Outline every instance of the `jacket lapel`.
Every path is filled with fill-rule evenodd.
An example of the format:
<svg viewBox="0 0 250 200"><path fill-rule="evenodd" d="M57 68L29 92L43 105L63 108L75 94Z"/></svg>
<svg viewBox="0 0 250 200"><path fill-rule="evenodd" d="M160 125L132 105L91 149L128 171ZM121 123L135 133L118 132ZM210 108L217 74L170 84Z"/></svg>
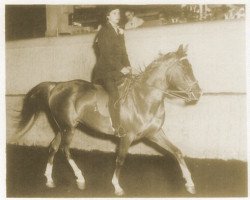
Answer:
<svg viewBox="0 0 250 200"><path fill-rule="evenodd" d="M113 35L114 37L118 37L118 32L117 34L115 30L110 23L107 24L107 25L110 31Z"/></svg>

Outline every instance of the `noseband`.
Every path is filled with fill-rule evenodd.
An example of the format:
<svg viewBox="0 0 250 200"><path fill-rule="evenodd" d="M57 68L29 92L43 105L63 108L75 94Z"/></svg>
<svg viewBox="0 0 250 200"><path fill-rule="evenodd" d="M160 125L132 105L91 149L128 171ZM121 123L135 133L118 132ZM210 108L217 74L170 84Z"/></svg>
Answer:
<svg viewBox="0 0 250 200"><path fill-rule="evenodd" d="M190 102L192 100L198 100L198 98L194 95L194 91L192 90L195 85L198 85L198 81L197 80L193 81L190 85L190 82L186 90L168 90L165 92L163 92L169 95L183 99L187 102ZM186 94L187 96L187 97L180 95L182 94Z"/></svg>
<svg viewBox="0 0 250 200"><path fill-rule="evenodd" d="M171 90L169 89L165 91L154 86L150 86L149 84L149 86L158 90L167 95L168 95L182 99L186 101L187 102L189 102L193 100L198 100L197 96L196 98L193 91L192 90L194 86L198 84L198 83L197 79L196 81L192 82L187 88L186 90ZM188 96L187 97L182 95L180 94L184 94Z"/></svg>

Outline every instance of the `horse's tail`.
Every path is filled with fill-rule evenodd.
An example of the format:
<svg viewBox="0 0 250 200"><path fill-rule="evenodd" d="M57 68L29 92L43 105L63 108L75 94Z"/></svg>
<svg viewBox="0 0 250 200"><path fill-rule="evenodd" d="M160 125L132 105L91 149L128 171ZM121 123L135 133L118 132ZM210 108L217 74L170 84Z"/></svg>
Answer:
<svg viewBox="0 0 250 200"><path fill-rule="evenodd" d="M49 93L56 84L57 83L49 82L44 82L39 84L30 90L24 97L22 109L18 117L17 129L16 134L13 135L14 137L12 141L13 143L17 143L19 139L23 136L31 129L38 117L40 112L42 111L46 111L49 109L48 102Z"/></svg>

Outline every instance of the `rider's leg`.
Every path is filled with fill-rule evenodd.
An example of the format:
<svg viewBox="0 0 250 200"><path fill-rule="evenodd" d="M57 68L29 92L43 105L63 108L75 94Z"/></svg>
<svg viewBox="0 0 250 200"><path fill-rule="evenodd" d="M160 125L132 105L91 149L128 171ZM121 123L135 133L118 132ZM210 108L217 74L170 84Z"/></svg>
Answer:
<svg viewBox="0 0 250 200"><path fill-rule="evenodd" d="M121 128L120 123L120 107L119 96L118 87L114 79L106 79L104 82L104 87L107 92L108 92L109 96L109 110L112 122L112 125L115 130L115 133L119 135L117 136L121 136L125 134L123 129Z"/></svg>

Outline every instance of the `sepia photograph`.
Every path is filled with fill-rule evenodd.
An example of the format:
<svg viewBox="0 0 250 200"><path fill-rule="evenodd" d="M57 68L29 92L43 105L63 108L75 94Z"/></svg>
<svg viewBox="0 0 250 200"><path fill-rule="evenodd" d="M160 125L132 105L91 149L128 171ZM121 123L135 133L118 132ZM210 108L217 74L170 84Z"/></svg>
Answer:
<svg viewBox="0 0 250 200"><path fill-rule="evenodd" d="M6 156L6 175L5 180L7 198L111 198L119 197L132 198L162 198L179 197L183 198L212 197L248 197L247 108L247 45L246 29L247 3L227 1L212 3L197 0L192 2L166 1L155 3L147 1L138 3L104 2L95 3L91 1L71 2L58 1L54 2L4 3L4 29L5 73L5 93L6 139L4 140Z"/></svg>

